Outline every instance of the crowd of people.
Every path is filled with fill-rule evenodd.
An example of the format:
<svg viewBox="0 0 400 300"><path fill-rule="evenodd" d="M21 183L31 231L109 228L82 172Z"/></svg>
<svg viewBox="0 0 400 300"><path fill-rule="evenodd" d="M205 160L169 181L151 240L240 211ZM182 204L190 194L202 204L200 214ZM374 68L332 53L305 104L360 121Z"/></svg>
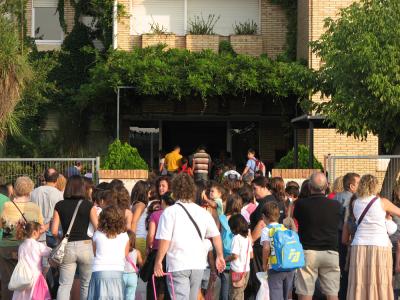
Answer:
<svg viewBox="0 0 400 300"><path fill-rule="evenodd" d="M138 181L130 192L119 179L94 185L92 180L78 174L70 174L64 186L59 186L60 174L52 167L45 171L43 185L36 187L29 177L19 177L12 186L0 186L1 241L0 250L1 299L91 299L134 299L139 282L146 282L146 299L239 299L349 299L397 299L400 286L400 229L400 187L396 187L391 200L379 196L379 183L375 176L350 173L338 178L331 188L324 173L316 172L301 184L278 177L269 178L264 175L265 168L255 157L255 152L250 148L243 173L236 170L233 163L228 162L216 180L210 180L212 162L204 147L200 147L192 157L184 158L177 147L161 161L158 175L151 175L147 181ZM283 231L303 248L291 262L299 262L293 268L279 269L279 248L276 235ZM52 251L67 236L61 265L49 263ZM29 265L31 283L23 286L16 278L25 278L22 269Z"/></svg>

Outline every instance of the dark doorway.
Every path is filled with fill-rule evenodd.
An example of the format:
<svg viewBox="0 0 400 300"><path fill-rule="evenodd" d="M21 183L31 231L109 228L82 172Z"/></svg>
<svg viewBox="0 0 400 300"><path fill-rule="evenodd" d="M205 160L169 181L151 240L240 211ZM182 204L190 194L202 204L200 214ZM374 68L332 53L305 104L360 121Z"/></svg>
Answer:
<svg viewBox="0 0 400 300"><path fill-rule="evenodd" d="M226 137L227 131L226 122L218 121L181 121L177 122L173 121L163 121L162 130L162 141L163 149L167 152L171 151L175 145L179 145L183 155L187 156L193 153L199 145L204 145L208 148L207 152L213 157L217 157L221 150L226 150L226 143L227 139Z"/></svg>

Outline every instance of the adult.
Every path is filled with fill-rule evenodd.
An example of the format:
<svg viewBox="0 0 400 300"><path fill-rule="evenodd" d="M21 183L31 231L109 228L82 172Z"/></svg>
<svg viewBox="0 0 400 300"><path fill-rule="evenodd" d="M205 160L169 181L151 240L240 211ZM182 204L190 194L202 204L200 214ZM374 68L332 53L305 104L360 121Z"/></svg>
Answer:
<svg viewBox="0 0 400 300"><path fill-rule="evenodd" d="M10 200L9 196L9 192L7 186L5 185L0 185L0 216L3 210L4 204L4 203ZM3 232L3 227L2 229L0 225L0 237L2 236Z"/></svg>
<svg viewBox="0 0 400 300"><path fill-rule="evenodd" d="M65 176L67 179L72 176L77 175L81 175L82 167L83 167L81 162L80 161L76 161L78 162L75 162L74 166L69 166L65 172Z"/></svg>
<svg viewBox="0 0 400 300"><path fill-rule="evenodd" d="M342 178L338 177L336 181L341 179L342 184L338 183L334 184L334 193L335 191L335 186L337 187L339 185L343 187L343 191L336 193L333 199L337 201L341 204L341 217L340 221L338 225L339 253L339 263L341 272L340 285L339 297L341 300L345 300L346 298L348 282L348 275L345 269L346 267L346 262L348 245L342 242L343 229L346 209L349 207L350 200L357 190L360 179L360 175L356 173L346 173Z"/></svg>
<svg viewBox="0 0 400 300"><path fill-rule="evenodd" d="M148 258L152 257L150 260L156 259L155 258L159 249L158 240L155 238L160 218L164 210L175 203L175 201L172 197L170 192L162 194L161 198L161 209L152 213L149 219L149 225L147 237L147 252L149 253ZM156 289L158 292L158 299L170 299L168 292L167 286L167 282L165 277L161 277L155 279ZM150 300L154 300L154 296L152 280L149 280L147 284L147 289L146 298ZM163 261L163 268L166 264L165 258Z"/></svg>
<svg viewBox="0 0 400 300"><path fill-rule="evenodd" d="M347 290L347 299L386 299L391 300L394 298L392 285L392 246L387 231L385 222L387 214L400 216L400 209L388 200L377 196L379 189L379 184L377 178L371 175L365 175L361 177L357 191L357 198L354 203L353 212L358 225L351 247L348 292ZM363 219L359 220L363 214Z"/></svg>
<svg viewBox="0 0 400 300"><path fill-rule="evenodd" d="M250 223L250 217L257 207L257 203L256 205L255 200L254 194L252 188L248 185L244 185L243 187L239 189L238 194L242 199L243 203L243 208L241 209L241 213L245 218L248 223Z"/></svg>
<svg viewBox="0 0 400 300"><path fill-rule="evenodd" d="M255 197L258 204L257 208L250 214L250 227L252 238L254 242L253 249L253 257L250 262L250 278L247 286L245 292L245 298L249 298L256 295L260 287L259 281L256 275L257 272L263 272L262 257L262 247L260 243L260 239L262 230L265 226L262 214L262 210L266 203L273 202L279 203L278 201L269 189L270 183L269 179L265 177L257 177L252 181L252 185L253 193Z"/></svg>
<svg viewBox="0 0 400 300"><path fill-rule="evenodd" d="M67 179L61 174L60 173L56 183L55 187L63 193L65 189L67 181Z"/></svg>
<svg viewBox="0 0 400 300"><path fill-rule="evenodd" d="M32 191L30 197L31 201L39 206L43 215L46 232L39 237L39 241L45 243L48 239L48 246L54 246L55 242L54 238L51 233L50 227L50 223L53 217L55 205L60 201L63 200L63 193L56 188L56 184L59 176L59 173L53 168L47 168L44 173L45 185L38 187Z"/></svg>
<svg viewBox="0 0 400 300"><path fill-rule="evenodd" d="M7 300L12 299L12 292L8 290L8 284L14 269L17 263L17 258L18 248L22 241L18 241L15 235L15 229L18 222L26 220L29 221L35 221L43 225L43 217L40 209L37 204L30 201L30 195L34 187L33 181L28 177L18 177L15 183L14 190L15 196L13 201L8 201L3 204L3 210L1 214L1 218L3 231L3 235L0 241L0 265L1 287L1 299Z"/></svg>
<svg viewBox="0 0 400 300"><path fill-rule="evenodd" d="M172 175L170 176L177 174L178 171L181 164L182 155L180 154L181 148L180 150L180 146L175 146L173 150L165 156L165 163L167 167L167 169L168 175Z"/></svg>
<svg viewBox="0 0 400 300"><path fill-rule="evenodd" d="M128 190L124 187L126 186L116 186L111 190L113 195L115 205L122 211L125 218L126 228L127 230L131 230L131 227L133 215L131 209L131 199Z"/></svg>
<svg viewBox="0 0 400 300"><path fill-rule="evenodd" d="M328 194L327 198L329 199L333 199L335 198L337 194L344 192L345 188L344 190L343 182L344 176L340 176L335 179L333 184L332 187L332 191Z"/></svg>
<svg viewBox="0 0 400 300"><path fill-rule="evenodd" d="M161 150L160 149L159 156L159 167L158 172L159 170L159 175L163 176L167 175L167 168L165 162L165 158L166 154L165 151Z"/></svg>
<svg viewBox="0 0 400 300"><path fill-rule="evenodd" d="M207 252L202 241L206 238L211 238L216 252L216 266L219 272L223 271L225 267L225 262L223 256L222 244L219 231L211 215L201 207L194 203L195 199L195 185L193 179L188 175L183 173L176 176L172 182L172 191L174 198L178 200L176 204L165 209L159 221L156 237L159 241L159 247L155 263L154 274L159 277L164 275L164 270L162 262L166 254L167 268L167 272L171 272L177 300L188 299L193 300L197 299L198 292L200 288L203 275L206 265ZM171 295L171 284L167 285Z"/></svg>
<svg viewBox="0 0 400 300"><path fill-rule="evenodd" d="M316 280L319 279L321 290L326 295L328 300L334 300L338 299L340 276L338 248L338 233L337 228L340 217L340 204L336 201L328 200L325 194L328 187L326 176L322 172L318 172L311 175L309 183L311 195L307 198L302 198L296 201L294 212L294 217L298 222L299 237L304 249L305 266L297 271L296 292L299 296L299 300L311 300L314 293Z"/></svg>
<svg viewBox="0 0 400 300"><path fill-rule="evenodd" d="M208 181L212 165L212 161L210 155L206 152L206 148L204 145L200 145L202 146L199 146L195 153L194 153L192 162L193 166L194 180L197 181Z"/></svg>
<svg viewBox="0 0 400 300"><path fill-rule="evenodd" d="M143 258L145 259L146 255L146 242L147 232L146 228L147 208L149 200L150 186L146 181L140 180L135 185L132 190L131 195L131 202L132 218L131 229L136 235L136 249L140 251Z"/></svg>
<svg viewBox="0 0 400 300"><path fill-rule="evenodd" d="M66 233L70 225L75 210L80 200L82 200L76 218L72 227L66 247L63 262L59 268L60 272L59 287L57 295L57 300L69 300L71 289L77 267L79 271L80 287L80 299L87 299L89 282L91 278L92 269L93 251L91 238L87 234L89 223L91 223L96 230L98 222L96 210L92 203L85 199L86 195L85 187L82 177L78 175L74 175L68 178L67 184L64 193L64 199L56 204L51 228L52 236L62 238L59 234L59 229L60 225L64 234Z"/></svg>

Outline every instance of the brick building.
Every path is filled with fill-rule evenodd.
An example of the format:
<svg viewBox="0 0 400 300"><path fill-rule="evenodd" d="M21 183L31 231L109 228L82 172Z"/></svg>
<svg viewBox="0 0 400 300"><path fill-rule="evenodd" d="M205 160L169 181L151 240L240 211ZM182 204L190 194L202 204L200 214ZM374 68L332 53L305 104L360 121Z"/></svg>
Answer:
<svg viewBox="0 0 400 300"><path fill-rule="evenodd" d="M128 51L136 47L144 47L164 42L170 48L185 48L191 51L197 51L207 48L217 51L219 42L223 40L229 41L236 52L256 56L265 53L273 59L286 49L287 16L282 6L274 4L269 0L144 0L117 0L125 6L126 15L114 20L114 47ZM176 143L192 148L199 143L207 144L216 153L218 149L231 151L235 159L243 158L247 147L258 148L261 159L273 164L293 146L293 137L280 117L279 107L272 104L265 107L264 99L255 100L246 104L245 108L236 99L231 99L227 108L222 103L215 103L208 107L206 113L201 114L201 104L189 101L177 104L159 99L146 99L138 104L142 108L135 114L121 114L121 136L139 147L144 157L151 161L151 157L157 156L158 148L168 150ZM318 39L323 32L324 19L328 17L336 17L339 9L351 4L353 0L298 0L297 23L297 58L307 60L309 67L316 69L320 67L320 59L310 52L309 42ZM57 47L62 43L64 35L57 21L58 17L56 12L57 0L29 0L27 12L28 32L33 36L43 36L37 42L39 49L45 50ZM336 133L335 129L315 129L314 131L314 152L317 159L323 163L325 155L345 155L378 154L378 137L370 136L367 141L361 141ZM207 17L210 13L220 17L214 29L216 35L196 36L186 34L190 20L197 16ZM252 20L258 24L258 34L246 36L234 35L233 28L236 22L242 22ZM65 16L68 32L73 27L73 11L68 1L65 1ZM161 25L169 34L158 35L150 34L151 23ZM308 144L309 130L299 130L298 138L301 143ZM294 117L300 114L295 107L289 113ZM322 101L319 95L314 95L313 101Z"/></svg>

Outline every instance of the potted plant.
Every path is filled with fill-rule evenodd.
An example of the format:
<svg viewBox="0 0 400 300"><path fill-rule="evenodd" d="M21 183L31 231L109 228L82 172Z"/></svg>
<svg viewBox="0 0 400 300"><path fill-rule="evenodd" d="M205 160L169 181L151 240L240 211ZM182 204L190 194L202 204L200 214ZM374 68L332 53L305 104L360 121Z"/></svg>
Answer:
<svg viewBox="0 0 400 300"><path fill-rule="evenodd" d="M162 44L166 45L165 49L175 48L175 44L176 38L174 33L172 33L168 32L166 28L153 20L153 21L150 25L150 32L142 35L142 48Z"/></svg>
<svg viewBox="0 0 400 300"><path fill-rule="evenodd" d="M303 145L299 145L298 150L298 165L296 169L294 167L294 149L290 150L287 155L283 157L272 171L272 177L281 177L285 179L306 179L315 172L324 170L322 165L314 156L313 166L314 166L313 170L308 168L309 152L309 148Z"/></svg>
<svg viewBox="0 0 400 300"><path fill-rule="evenodd" d="M250 21L236 23L233 27L235 34L230 36L230 41L235 52L239 54L245 54L254 56L258 56L262 54L263 50L262 36L258 34L258 27L257 23L252 20Z"/></svg>
<svg viewBox="0 0 400 300"><path fill-rule="evenodd" d="M119 140L116 140L109 145L107 154L103 162L101 170L99 170L99 178L100 182L107 181L114 179L118 179L122 180L129 191L130 191L136 182L140 180L148 180L148 165L141 157L137 149L131 146L127 143L123 143Z"/></svg>
<svg viewBox="0 0 400 300"><path fill-rule="evenodd" d="M210 49L215 52L218 52L219 44L219 36L214 33L214 28L220 17L216 17L214 14L210 14L206 20L201 16L196 16L188 22L189 26L188 34L186 36L186 48L191 51L201 51L206 49Z"/></svg>

